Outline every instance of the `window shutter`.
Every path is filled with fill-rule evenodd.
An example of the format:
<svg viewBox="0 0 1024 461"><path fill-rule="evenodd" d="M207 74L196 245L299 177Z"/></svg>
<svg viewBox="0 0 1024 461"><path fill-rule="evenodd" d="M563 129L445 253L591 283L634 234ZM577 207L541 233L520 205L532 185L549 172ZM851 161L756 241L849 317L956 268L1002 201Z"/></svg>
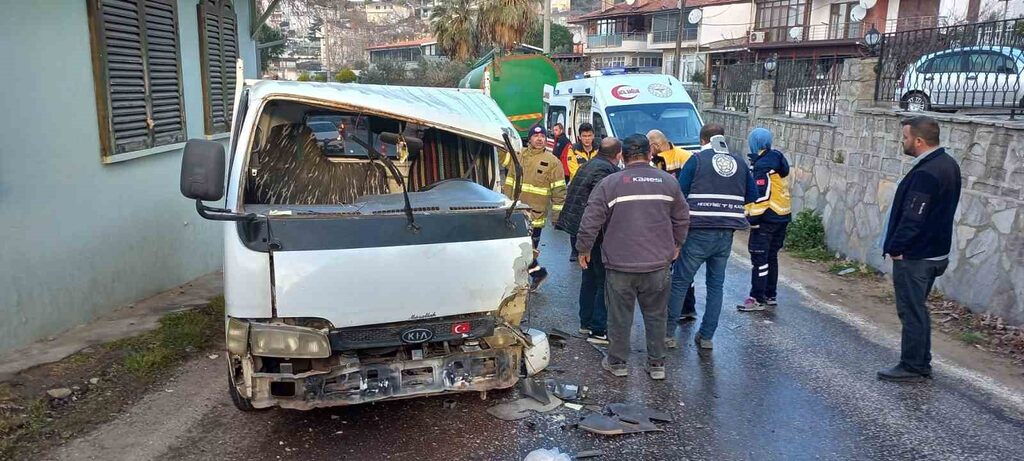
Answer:
<svg viewBox="0 0 1024 461"><path fill-rule="evenodd" d="M237 22L232 2L224 0L203 0L198 7L200 30L201 65L203 77L205 127L207 135L228 131L232 118L236 78L235 65L238 56L237 45Z"/></svg>
<svg viewBox="0 0 1024 461"><path fill-rule="evenodd" d="M103 156L115 155L184 141L186 136L179 59L179 47L177 36L176 6L173 0L89 0L94 59L93 59Z"/></svg>

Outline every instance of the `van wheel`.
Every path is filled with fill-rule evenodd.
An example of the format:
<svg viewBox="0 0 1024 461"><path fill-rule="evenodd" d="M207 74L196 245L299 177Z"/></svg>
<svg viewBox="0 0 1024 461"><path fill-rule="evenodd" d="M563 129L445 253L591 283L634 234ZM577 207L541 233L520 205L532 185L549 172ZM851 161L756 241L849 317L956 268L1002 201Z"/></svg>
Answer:
<svg viewBox="0 0 1024 461"><path fill-rule="evenodd" d="M229 368L228 385L229 395L230 395L232 402L237 409L244 412L248 412L259 411L252 405L251 400L240 395L231 375L231 371Z"/></svg>
<svg viewBox="0 0 1024 461"><path fill-rule="evenodd" d="M924 111L929 111L931 108L928 96L920 92L915 92L907 95L903 98L901 106L904 109L915 112Z"/></svg>

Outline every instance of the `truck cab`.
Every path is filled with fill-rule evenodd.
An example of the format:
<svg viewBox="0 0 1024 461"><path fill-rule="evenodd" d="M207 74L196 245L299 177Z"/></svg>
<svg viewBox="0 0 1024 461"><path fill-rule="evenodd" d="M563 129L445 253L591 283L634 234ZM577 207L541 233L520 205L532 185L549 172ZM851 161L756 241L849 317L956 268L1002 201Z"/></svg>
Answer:
<svg viewBox="0 0 1024 461"><path fill-rule="evenodd" d="M546 126L550 126L559 121L565 126L567 135L572 142L578 142L577 130L581 123L590 122L594 127L597 140L610 135L622 139L634 133L645 134L654 128L663 132L673 144L692 151L699 150L699 131L704 123L692 100L679 80L669 75L628 73L624 70L589 71L584 77L544 86Z"/></svg>
<svg viewBox="0 0 1024 461"><path fill-rule="evenodd" d="M491 98L477 90L247 80L237 91L229 151L217 142L189 140L182 160L181 191L205 218L223 223L227 369L230 397L240 410L281 407L301 410L463 391L484 391L512 387L522 375L533 374L548 365L548 350L544 333L521 328L529 294L527 271L532 255L529 226L521 205L501 194L500 155L513 147L517 132ZM344 124L329 152L308 125L334 119Z"/></svg>

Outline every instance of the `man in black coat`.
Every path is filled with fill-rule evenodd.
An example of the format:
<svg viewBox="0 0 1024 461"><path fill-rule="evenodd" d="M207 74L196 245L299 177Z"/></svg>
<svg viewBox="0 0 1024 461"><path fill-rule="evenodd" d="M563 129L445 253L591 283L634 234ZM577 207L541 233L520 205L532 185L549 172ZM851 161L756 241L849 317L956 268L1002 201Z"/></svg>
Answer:
<svg viewBox="0 0 1024 461"><path fill-rule="evenodd" d="M878 378L886 381L919 382L931 377L930 322L927 299L936 279L946 271L952 241L953 223L961 192L961 172L958 164L939 144L940 125L933 119L922 115L902 120L902 143L905 154L914 158L911 169L898 185L882 235L884 253L894 261L892 275L895 291L897 311L902 324L901 355L899 365L878 372Z"/></svg>
<svg viewBox="0 0 1024 461"><path fill-rule="evenodd" d="M621 141L610 137L602 140L598 153L592 160L583 164L569 185L564 206L555 227L570 234L575 247L575 237L578 232L581 220L591 192L601 180L619 170L618 165L621 158ZM603 238L599 235L591 252L591 262L583 271L579 297L580 333L588 335L588 341L597 344L608 344L607 333L607 314L604 301L605 286L604 279L604 266L602 261L600 245Z"/></svg>

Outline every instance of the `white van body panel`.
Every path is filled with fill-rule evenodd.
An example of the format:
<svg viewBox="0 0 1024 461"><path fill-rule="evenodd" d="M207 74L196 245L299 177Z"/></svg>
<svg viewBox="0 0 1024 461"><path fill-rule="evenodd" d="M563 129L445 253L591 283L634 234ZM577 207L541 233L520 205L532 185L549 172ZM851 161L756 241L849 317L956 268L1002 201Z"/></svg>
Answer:
<svg viewBox="0 0 1024 461"><path fill-rule="evenodd" d="M224 250L225 254L224 269L225 312L229 317L244 318L272 318L271 279L270 261L267 254L248 249L240 242L235 222L224 222Z"/></svg>
<svg viewBox="0 0 1024 461"><path fill-rule="evenodd" d="M476 241L453 244L435 244L340 250L278 252L274 258L278 315L282 317L314 317L326 319L338 328L494 311L504 298L513 294L517 286L515 268L508 262L517 259L527 266L531 260L532 248L530 238ZM453 283L460 284L457 289L450 288Z"/></svg>

